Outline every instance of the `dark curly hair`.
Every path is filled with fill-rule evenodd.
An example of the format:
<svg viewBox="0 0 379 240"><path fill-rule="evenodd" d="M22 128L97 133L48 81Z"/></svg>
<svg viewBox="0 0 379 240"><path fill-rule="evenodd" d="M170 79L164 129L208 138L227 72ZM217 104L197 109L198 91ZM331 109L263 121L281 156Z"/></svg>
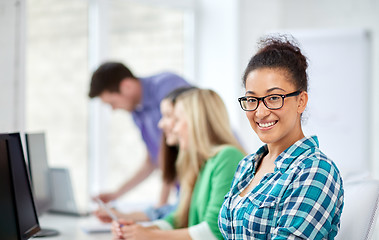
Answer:
<svg viewBox="0 0 379 240"><path fill-rule="evenodd" d="M245 70L243 77L243 85L246 86L246 80L249 73L257 69L264 68L277 68L285 70L289 73L290 79L299 91L308 91L308 77L306 71L308 66L307 59L300 50L298 42L290 35L273 35L271 36L267 36L261 39L259 43L259 50L250 60Z"/></svg>

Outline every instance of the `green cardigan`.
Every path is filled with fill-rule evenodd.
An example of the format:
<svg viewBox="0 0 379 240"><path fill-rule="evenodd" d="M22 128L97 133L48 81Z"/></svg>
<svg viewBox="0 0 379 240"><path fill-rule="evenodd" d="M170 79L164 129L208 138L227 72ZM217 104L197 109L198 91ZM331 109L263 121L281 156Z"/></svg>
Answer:
<svg viewBox="0 0 379 240"><path fill-rule="evenodd" d="M205 221L207 222L213 234L219 239L223 239L223 238L218 228L218 215L226 193L230 190L231 183L235 172L240 160L243 160L244 154L239 150L232 146L226 146L213 157L207 160L205 164L200 171L200 172L196 181L190 204L188 224L189 227L199 224ZM172 213L163 220L167 221L172 226L174 227L174 223L175 213Z"/></svg>

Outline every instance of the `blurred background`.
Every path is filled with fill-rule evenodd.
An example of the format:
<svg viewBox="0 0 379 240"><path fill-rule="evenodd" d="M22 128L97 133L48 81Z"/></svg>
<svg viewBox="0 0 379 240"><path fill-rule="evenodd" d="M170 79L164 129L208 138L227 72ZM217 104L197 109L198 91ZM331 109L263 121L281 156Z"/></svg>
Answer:
<svg viewBox="0 0 379 240"><path fill-rule="evenodd" d="M97 99L91 100L87 97L91 74L103 61L112 60L124 62L137 76L145 76L163 71L172 71L183 76L190 82L199 86L213 89L221 95L228 109L233 127L249 153L253 152L262 144L255 136L236 99L244 94L241 78L246 64L257 48L257 41L265 34L275 32L292 34L298 39L310 61L310 102L304 117L304 126L306 134L318 134L320 141L321 149L337 163L345 180L370 176L379 179L379 81L379 0L308 0L269 0L265 1L245 0L67 0L0 0L0 132L45 132L47 137L47 148L50 165L70 168L76 197L81 205L87 205L89 195L93 195L103 190L113 190L135 171L144 159L146 151L138 131L135 127L130 115L123 111L114 112ZM125 196L129 201L151 200L159 195L160 176L158 171L140 186Z"/></svg>

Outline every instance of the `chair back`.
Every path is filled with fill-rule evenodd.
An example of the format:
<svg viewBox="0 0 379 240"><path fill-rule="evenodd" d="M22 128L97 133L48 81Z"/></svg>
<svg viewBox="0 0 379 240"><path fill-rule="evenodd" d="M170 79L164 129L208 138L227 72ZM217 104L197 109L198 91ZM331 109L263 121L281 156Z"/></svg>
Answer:
<svg viewBox="0 0 379 240"><path fill-rule="evenodd" d="M356 240L370 240L373 234L377 218L379 199L379 181L369 179L371 180L363 180L344 183L344 205L341 217L340 230L336 237L336 240L345 240L349 239Z"/></svg>

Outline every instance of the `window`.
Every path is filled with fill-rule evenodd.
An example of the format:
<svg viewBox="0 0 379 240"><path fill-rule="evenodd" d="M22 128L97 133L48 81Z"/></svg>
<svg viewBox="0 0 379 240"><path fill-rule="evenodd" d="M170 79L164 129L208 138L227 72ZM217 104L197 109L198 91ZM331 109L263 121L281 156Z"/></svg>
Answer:
<svg viewBox="0 0 379 240"><path fill-rule="evenodd" d="M86 171L87 167L87 108L88 102L87 98L88 80L89 76L87 55L88 42L87 5L86 1L69 0L65 1L36 0L29 2L27 8L27 36L26 49L27 53L26 66L26 132L37 132L44 131L46 135L47 148L50 165L66 167L70 169L76 195L80 204L84 204L87 185Z"/></svg>
<svg viewBox="0 0 379 240"><path fill-rule="evenodd" d="M110 18L109 59L114 59L124 63L138 76L145 76L167 70L173 71L183 76L183 50L184 46L183 19L183 11L156 7L155 6L120 0L110 3ZM135 128L130 115L123 111L112 115L110 126L110 161L109 172L112 172L111 184L117 183L117 186L136 171L139 165L143 162L146 155L146 151L142 142L139 131ZM148 193L152 195L158 196L160 188L160 176L157 171L138 188L127 195L128 199L135 199ZM135 139L139 139L138 143Z"/></svg>
<svg viewBox="0 0 379 240"><path fill-rule="evenodd" d="M75 191L82 206L85 204L88 196L87 170L97 168L92 166L95 162L87 161L89 155L97 150L91 148L88 137L93 130L90 123L97 120L91 118L88 111L89 101L87 96L91 72L88 67L91 60L91 38L88 34L90 27L99 27L89 19L89 1L68 0L63 2L56 0L34 0L27 8L28 37L27 42L26 103L26 130L30 132L41 131L46 132L50 165L70 168ZM107 32L105 45L99 46L108 60L122 61L138 76L145 76L167 70L183 75L185 67L185 17L187 13L183 10L123 0L106 1L107 7L99 11L107 11L107 21L100 24L105 24ZM96 175L98 179L90 184L91 189L112 190L133 174L145 158L146 151L138 130L134 125L130 114L123 111L112 112L107 108L102 112L107 123L101 126L101 131L106 132L103 146L106 155L101 157L102 175ZM150 179L128 195L128 199L137 199L148 192L159 197L160 173L155 173Z"/></svg>

